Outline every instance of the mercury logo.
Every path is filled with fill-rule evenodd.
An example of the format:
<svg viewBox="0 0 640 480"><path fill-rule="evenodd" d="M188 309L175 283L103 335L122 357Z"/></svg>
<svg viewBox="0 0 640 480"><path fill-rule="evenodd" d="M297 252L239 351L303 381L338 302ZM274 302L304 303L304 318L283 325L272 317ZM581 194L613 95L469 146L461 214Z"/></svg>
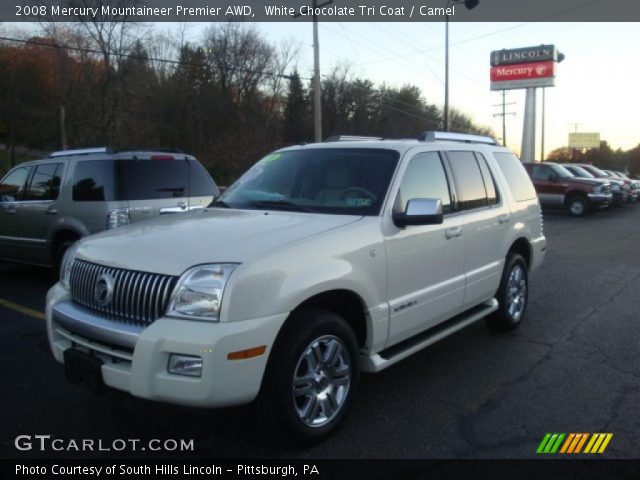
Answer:
<svg viewBox="0 0 640 480"><path fill-rule="evenodd" d="M538 75L542 75L545 74L547 67L544 65L540 65L536 67L536 72Z"/></svg>
<svg viewBox="0 0 640 480"><path fill-rule="evenodd" d="M110 303L113 295L115 279L110 275L106 273L102 273L98 278L94 291L94 298L96 303L100 306L105 306Z"/></svg>

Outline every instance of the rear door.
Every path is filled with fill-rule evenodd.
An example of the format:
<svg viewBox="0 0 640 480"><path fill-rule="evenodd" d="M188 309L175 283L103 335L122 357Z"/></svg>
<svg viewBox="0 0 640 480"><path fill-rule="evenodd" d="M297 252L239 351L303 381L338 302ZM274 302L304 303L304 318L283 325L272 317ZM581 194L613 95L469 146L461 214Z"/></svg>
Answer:
<svg viewBox="0 0 640 480"><path fill-rule="evenodd" d="M456 208L463 220L463 226L466 238L465 265L465 290L463 310L470 308L494 296L499 284L504 262L502 251L507 229L511 221L510 210L506 202L499 196L494 179L483 153L460 149L459 151L447 151L446 155L452 174L457 203Z"/></svg>
<svg viewBox="0 0 640 480"><path fill-rule="evenodd" d="M50 246L48 242L49 234L58 218L58 209L57 202L65 166L61 163L42 163L34 167L24 199L16 215L16 235L19 239L21 259L30 263L49 264L50 260Z"/></svg>
<svg viewBox="0 0 640 480"><path fill-rule="evenodd" d="M17 213L25 192L28 178L31 171L31 167L18 167L7 174L0 182L0 258L11 260L20 260L19 243L17 240Z"/></svg>
<svg viewBox="0 0 640 480"><path fill-rule="evenodd" d="M122 200L127 200L130 211L130 218L132 223L156 217L163 214L180 213L203 207L209 204L218 190L206 171L198 162L193 163L188 159L174 159L174 157L161 155L150 159L122 160L117 161L117 173L120 193ZM204 170L209 180L201 175L192 174L192 170L196 170L201 173L200 169ZM191 197L191 191L197 193L196 197Z"/></svg>

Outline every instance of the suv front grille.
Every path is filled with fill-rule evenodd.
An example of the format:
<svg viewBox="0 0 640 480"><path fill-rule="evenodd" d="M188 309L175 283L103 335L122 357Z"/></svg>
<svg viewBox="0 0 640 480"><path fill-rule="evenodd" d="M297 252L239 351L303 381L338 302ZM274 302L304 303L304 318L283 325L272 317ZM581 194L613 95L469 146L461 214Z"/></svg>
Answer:
<svg viewBox="0 0 640 480"><path fill-rule="evenodd" d="M604 184L602 187L602 192L606 194L611 193L611 185L609 184Z"/></svg>
<svg viewBox="0 0 640 480"><path fill-rule="evenodd" d="M138 325L146 326L152 323L165 313L172 292L177 282L177 277L166 275L128 270L104 266L80 260L75 260L72 266L70 281L71 295L73 302L98 314L116 321ZM100 302L97 297L97 285L101 276L109 281L110 300ZM102 282L103 290L106 285Z"/></svg>

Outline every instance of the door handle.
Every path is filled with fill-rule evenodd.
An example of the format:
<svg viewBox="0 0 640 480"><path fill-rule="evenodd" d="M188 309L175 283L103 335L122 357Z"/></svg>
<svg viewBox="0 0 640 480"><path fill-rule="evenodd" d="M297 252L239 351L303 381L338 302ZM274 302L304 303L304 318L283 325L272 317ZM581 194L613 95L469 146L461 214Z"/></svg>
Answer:
<svg viewBox="0 0 640 480"><path fill-rule="evenodd" d="M498 217L498 221L501 225L510 221L510 215L508 214L503 214L499 216Z"/></svg>
<svg viewBox="0 0 640 480"><path fill-rule="evenodd" d="M452 239L450 238L460 237L462 234L462 227L458 226L454 226L456 227L451 227L446 229L445 231L445 235L446 239Z"/></svg>
<svg viewBox="0 0 640 480"><path fill-rule="evenodd" d="M56 215L58 214L58 210L54 208L49 208L51 209L48 209L44 212L48 215Z"/></svg>

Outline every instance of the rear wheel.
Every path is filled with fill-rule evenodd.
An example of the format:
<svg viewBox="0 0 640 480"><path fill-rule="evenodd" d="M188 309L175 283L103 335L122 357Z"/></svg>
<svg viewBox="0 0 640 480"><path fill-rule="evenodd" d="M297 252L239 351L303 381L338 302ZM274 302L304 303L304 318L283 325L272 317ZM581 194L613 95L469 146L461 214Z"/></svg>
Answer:
<svg viewBox="0 0 640 480"><path fill-rule="evenodd" d="M286 437L309 443L321 441L337 429L353 400L359 373L357 365L357 343L352 330L342 318L328 311L311 309L296 313L278 339L272 353L264 384L265 401L273 427Z"/></svg>
<svg viewBox="0 0 640 480"><path fill-rule="evenodd" d="M517 253L510 253L506 260L500 285L496 296L499 303L498 309L485 319L489 327L497 331L509 331L518 327L525 315L528 299L528 272L527 265L523 257Z"/></svg>

